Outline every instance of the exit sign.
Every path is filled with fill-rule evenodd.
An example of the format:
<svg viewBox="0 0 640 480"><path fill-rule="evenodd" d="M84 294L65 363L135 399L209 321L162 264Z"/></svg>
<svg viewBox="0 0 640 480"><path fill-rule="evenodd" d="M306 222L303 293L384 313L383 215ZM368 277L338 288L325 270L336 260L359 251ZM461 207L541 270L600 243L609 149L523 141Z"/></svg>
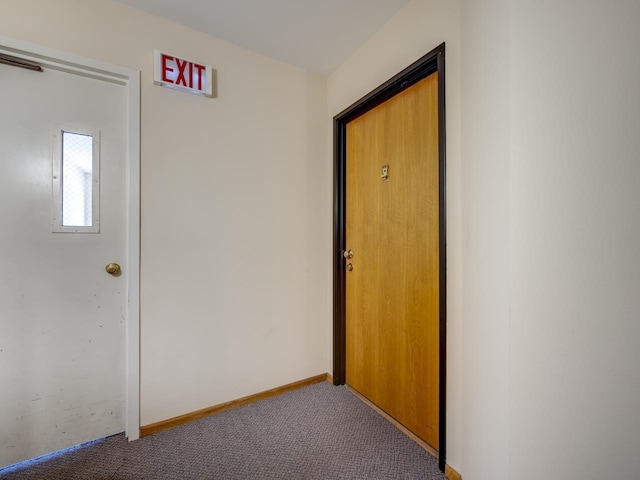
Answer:
<svg viewBox="0 0 640 480"><path fill-rule="evenodd" d="M155 50L154 53L154 83L160 85L195 94L209 97L213 97L213 69L212 67L178 57L174 55Z"/></svg>

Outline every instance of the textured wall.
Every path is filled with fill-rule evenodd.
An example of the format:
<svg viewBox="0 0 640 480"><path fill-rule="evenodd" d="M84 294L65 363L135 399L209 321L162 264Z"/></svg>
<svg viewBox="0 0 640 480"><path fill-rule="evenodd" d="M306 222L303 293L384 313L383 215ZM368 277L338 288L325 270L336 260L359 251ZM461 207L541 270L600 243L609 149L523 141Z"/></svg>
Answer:
<svg viewBox="0 0 640 480"><path fill-rule="evenodd" d="M640 124L640 3L602 0L547 2L515 0L511 8L511 329L510 479L534 480L546 475L559 479L632 478L640 477L640 418L636 412L640 401L640 227L640 137L637 130Z"/></svg>

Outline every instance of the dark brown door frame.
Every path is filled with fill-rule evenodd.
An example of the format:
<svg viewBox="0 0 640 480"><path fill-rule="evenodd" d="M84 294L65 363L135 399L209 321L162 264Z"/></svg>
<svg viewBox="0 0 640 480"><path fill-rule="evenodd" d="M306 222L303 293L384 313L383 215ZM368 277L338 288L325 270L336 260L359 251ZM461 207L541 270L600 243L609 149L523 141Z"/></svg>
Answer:
<svg viewBox="0 0 640 480"><path fill-rule="evenodd" d="M443 43L355 103L334 117L334 232L333 255L333 385L344 385L346 378L346 343L345 264L342 253L346 248L346 225L345 221L346 207L346 127L349 122L363 114L431 74L438 72L439 152L439 287L440 292L439 347L440 370L439 376L439 467L444 473L446 465L446 287L446 219L445 124L445 44Z"/></svg>

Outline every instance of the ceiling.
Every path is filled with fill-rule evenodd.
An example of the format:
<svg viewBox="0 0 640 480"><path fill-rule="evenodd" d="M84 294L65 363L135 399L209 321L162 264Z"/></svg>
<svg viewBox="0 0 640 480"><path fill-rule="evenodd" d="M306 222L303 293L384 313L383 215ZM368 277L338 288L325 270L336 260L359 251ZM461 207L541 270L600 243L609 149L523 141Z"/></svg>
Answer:
<svg viewBox="0 0 640 480"><path fill-rule="evenodd" d="M117 1L184 25L282 61L322 74L329 74L353 53L401 8L406 4L409 0L115 0Z"/></svg>

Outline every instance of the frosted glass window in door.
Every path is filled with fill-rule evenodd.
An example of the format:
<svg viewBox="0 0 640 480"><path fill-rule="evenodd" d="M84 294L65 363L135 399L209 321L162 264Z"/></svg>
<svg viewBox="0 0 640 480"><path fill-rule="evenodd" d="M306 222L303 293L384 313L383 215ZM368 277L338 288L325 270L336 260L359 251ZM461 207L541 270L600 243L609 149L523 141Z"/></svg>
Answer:
<svg viewBox="0 0 640 480"><path fill-rule="evenodd" d="M93 158L93 136L68 132L63 132L62 145L62 225L86 227L93 225L92 210Z"/></svg>

